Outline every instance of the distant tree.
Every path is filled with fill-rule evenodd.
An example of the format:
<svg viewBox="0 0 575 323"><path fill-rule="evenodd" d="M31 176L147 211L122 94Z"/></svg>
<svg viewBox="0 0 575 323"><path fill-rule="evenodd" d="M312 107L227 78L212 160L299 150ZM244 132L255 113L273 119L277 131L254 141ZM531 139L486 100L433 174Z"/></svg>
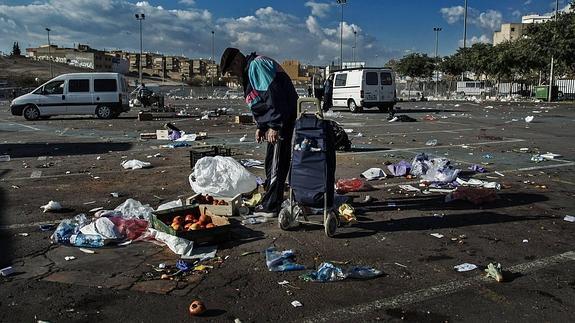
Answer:
<svg viewBox="0 0 575 323"><path fill-rule="evenodd" d="M21 56L21 51L18 42L14 42L13 44L12 53L11 51L11 56L15 56L16 57Z"/></svg>
<svg viewBox="0 0 575 323"><path fill-rule="evenodd" d="M427 56L427 54L416 53L412 53L405 56L397 62L396 68L399 74L405 76L409 77L411 79L408 86L408 92L410 97L411 88L413 81L417 79L421 79L430 78L432 75L434 70L435 62L434 58Z"/></svg>
<svg viewBox="0 0 575 323"><path fill-rule="evenodd" d="M456 53L452 55L444 57L439 63L439 69L444 75L448 81L448 93L451 93L452 84L465 70L463 66L463 60L460 54Z"/></svg>

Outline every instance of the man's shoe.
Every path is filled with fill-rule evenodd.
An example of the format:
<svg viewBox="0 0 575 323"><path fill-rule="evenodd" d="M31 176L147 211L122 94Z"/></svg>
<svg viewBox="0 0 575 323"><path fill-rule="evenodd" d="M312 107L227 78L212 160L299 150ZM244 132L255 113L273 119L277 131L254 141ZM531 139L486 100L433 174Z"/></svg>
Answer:
<svg viewBox="0 0 575 323"><path fill-rule="evenodd" d="M269 218L274 218L278 216L278 212L265 209L262 205L260 205L255 208L254 213L255 216L259 216Z"/></svg>

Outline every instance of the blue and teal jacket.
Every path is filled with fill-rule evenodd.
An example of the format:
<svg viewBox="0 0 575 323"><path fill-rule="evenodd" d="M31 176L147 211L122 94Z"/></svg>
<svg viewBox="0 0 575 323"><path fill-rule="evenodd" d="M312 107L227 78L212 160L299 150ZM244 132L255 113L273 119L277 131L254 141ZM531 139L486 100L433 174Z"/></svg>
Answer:
<svg viewBox="0 0 575 323"><path fill-rule="evenodd" d="M298 96L290 78L280 65L270 58L252 53L247 58L247 63L243 75L243 83L245 102L251 110L257 124L258 129L265 130L269 128L277 130L286 130L291 132L297 116L297 102Z"/></svg>

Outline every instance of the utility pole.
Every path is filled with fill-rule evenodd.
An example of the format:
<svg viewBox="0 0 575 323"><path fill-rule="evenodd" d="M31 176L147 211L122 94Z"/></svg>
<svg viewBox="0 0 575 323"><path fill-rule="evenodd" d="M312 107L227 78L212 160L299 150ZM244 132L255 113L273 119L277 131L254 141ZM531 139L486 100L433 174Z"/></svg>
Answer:
<svg viewBox="0 0 575 323"><path fill-rule="evenodd" d="M215 66L214 49L214 30L211 31L212 38L211 55L211 59L212 67L210 72L211 76L211 86L213 89L214 83L214 67L218 68Z"/></svg>
<svg viewBox="0 0 575 323"><path fill-rule="evenodd" d="M433 29L435 33L435 57L436 63L435 68L436 72L435 85L435 96L437 99L438 91L438 80L439 74L438 67L437 62L438 64L438 46L439 36L439 32L442 31L442 28L438 27L434 27Z"/></svg>
<svg viewBox="0 0 575 323"><path fill-rule="evenodd" d="M347 1L345 0L337 0L337 3L341 5L341 14L340 33L340 69L343 69L343 6L345 5Z"/></svg>
<svg viewBox="0 0 575 323"><path fill-rule="evenodd" d="M145 20L145 16L142 12L142 14L135 14L136 19L139 21L140 41L140 48L139 67L139 83L141 86L142 82L142 67L143 51L143 47L142 28L142 20Z"/></svg>
<svg viewBox="0 0 575 323"><path fill-rule="evenodd" d="M357 41L357 32L354 28L353 32L354 34L354 45L352 49L352 60L355 64L356 61L356 57Z"/></svg>
<svg viewBox="0 0 575 323"><path fill-rule="evenodd" d="M53 69L51 53L51 49L50 34L51 29L49 28L45 28L46 32L47 30L48 47L49 63L50 73L50 77L53 78Z"/></svg>
<svg viewBox="0 0 575 323"><path fill-rule="evenodd" d="M554 80L554 53L552 53L550 67L549 90L548 88L548 102L552 102L552 92ZM556 0L555 13L555 18L554 16L555 24L555 29L557 28L558 10L558 2L560 1Z"/></svg>
<svg viewBox="0 0 575 323"><path fill-rule="evenodd" d="M468 6L468 2L469 1L465 0L464 5L464 24L463 43L463 47L465 50L466 46L467 28L467 20ZM462 73L462 75L461 80L464 81L465 73L465 69Z"/></svg>

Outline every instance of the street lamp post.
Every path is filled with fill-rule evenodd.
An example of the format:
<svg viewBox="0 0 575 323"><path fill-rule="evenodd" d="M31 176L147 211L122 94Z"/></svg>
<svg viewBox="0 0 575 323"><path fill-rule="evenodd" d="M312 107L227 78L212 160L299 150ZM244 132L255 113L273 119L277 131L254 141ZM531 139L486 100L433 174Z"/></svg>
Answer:
<svg viewBox="0 0 575 323"><path fill-rule="evenodd" d="M356 56L357 40L357 32L354 28L353 32L354 34L354 45L352 49L352 60L355 64L356 60Z"/></svg>
<svg viewBox="0 0 575 323"><path fill-rule="evenodd" d="M435 85L435 96L437 99L438 89L438 79L439 75L437 63L438 63L438 48L439 36L439 32L443 30L442 29L441 27L434 27L433 29L435 33L435 56L436 64L435 68L436 72Z"/></svg>
<svg viewBox="0 0 575 323"><path fill-rule="evenodd" d="M47 30L48 47L49 63L50 73L50 77L53 78L53 68L51 54L51 50L50 33L51 29L49 28L45 28L46 32Z"/></svg>
<svg viewBox="0 0 575 323"><path fill-rule="evenodd" d="M211 59L212 67L210 72L211 76L211 85L213 89L214 83L214 69L215 65L214 52L214 32L212 29L211 33L212 37L211 55Z"/></svg>
<svg viewBox="0 0 575 323"><path fill-rule="evenodd" d="M552 93L554 78L554 57L553 53L551 57L550 70L549 88L548 91L548 102L552 102ZM556 0L555 13L555 18L554 16L555 24L555 28L557 28L558 9L559 3L558 5L558 0Z"/></svg>
<svg viewBox="0 0 575 323"><path fill-rule="evenodd" d="M145 20L145 14L141 13L142 14L135 14L135 18L139 21L140 41L140 48L139 67L139 83L141 86L142 82L142 65L143 47L142 28L142 20Z"/></svg>
<svg viewBox="0 0 575 323"><path fill-rule="evenodd" d="M343 6L346 4L347 0L337 0L337 3L341 5L341 14L340 33L340 68L343 68Z"/></svg>
<svg viewBox="0 0 575 323"><path fill-rule="evenodd" d="M469 1L465 0L464 5L464 24L463 43L463 48L466 48L467 27L467 20L468 6L468 2ZM462 73L462 75L461 80L464 81L465 73L465 69Z"/></svg>

